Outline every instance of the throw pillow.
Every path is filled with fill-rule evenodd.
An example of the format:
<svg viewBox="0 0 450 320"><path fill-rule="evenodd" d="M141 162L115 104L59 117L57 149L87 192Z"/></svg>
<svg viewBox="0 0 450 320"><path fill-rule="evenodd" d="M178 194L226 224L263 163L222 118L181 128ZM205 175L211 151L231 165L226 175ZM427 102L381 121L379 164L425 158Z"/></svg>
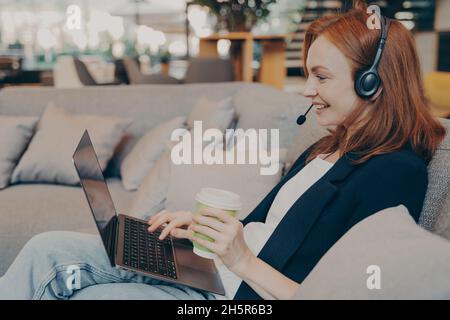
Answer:
<svg viewBox="0 0 450 320"><path fill-rule="evenodd" d="M143 219L147 219L153 215L164 209L169 184L170 162L170 150L166 150L147 174L142 182L132 203L130 215Z"/></svg>
<svg viewBox="0 0 450 320"><path fill-rule="evenodd" d="M416 225L405 206L400 205L395 207L388 208L370 216L354 226L325 254L301 285L293 299L450 299L450 242Z"/></svg>
<svg viewBox="0 0 450 320"><path fill-rule="evenodd" d="M202 121L202 126L203 130L212 128L216 128L222 131L222 132L229 127L232 122L235 113L231 97L229 97L219 101L214 101L202 96L194 106L189 115L187 119L187 126L191 129L194 125L194 121Z"/></svg>
<svg viewBox="0 0 450 320"><path fill-rule="evenodd" d="M14 169L20 157L27 146L33 134L35 126L38 120L36 117L22 117L0 116L0 189L7 187Z"/></svg>
<svg viewBox="0 0 450 320"><path fill-rule="evenodd" d="M160 158L164 150L168 149L171 143L170 139L172 131L178 128L182 128L187 117L177 117L162 123L151 130L141 138L124 160L121 165L121 171L122 181L125 189L129 191L138 189L144 178L151 168L155 165L156 161Z"/></svg>
<svg viewBox="0 0 450 320"><path fill-rule="evenodd" d="M45 111L40 120L35 135L12 175L12 182L42 182L73 185L77 185L79 180L72 162L72 155L84 131L88 130L98 157L101 168L105 169L125 131L131 120L121 118L90 115L77 115L69 113L62 108L50 105Z"/></svg>

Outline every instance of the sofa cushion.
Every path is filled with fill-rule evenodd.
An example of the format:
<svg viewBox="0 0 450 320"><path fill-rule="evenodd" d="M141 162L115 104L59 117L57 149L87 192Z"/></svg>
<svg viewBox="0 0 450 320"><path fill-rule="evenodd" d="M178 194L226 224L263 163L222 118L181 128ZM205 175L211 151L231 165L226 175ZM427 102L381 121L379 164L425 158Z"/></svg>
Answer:
<svg viewBox="0 0 450 320"><path fill-rule="evenodd" d="M125 128L130 125L131 120L115 117L70 114L61 108L50 105L43 115L38 125L36 133L13 173L11 183L26 182L43 182L74 185L79 183L79 179L72 161L72 155L84 131L88 130L98 157L101 168L104 170L112 156L116 147L123 135Z"/></svg>
<svg viewBox="0 0 450 320"><path fill-rule="evenodd" d="M0 189L2 189L8 185L12 174L17 162L28 144L33 134L35 126L39 118L35 117L20 117L0 116Z"/></svg>
<svg viewBox="0 0 450 320"><path fill-rule="evenodd" d="M450 242L445 239L431 233L416 225L405 206L399 206L385 209L363 220L346 233L322 258L301 285L293 299L450 299Z"/></svg>
<svg viewBox="0 0 450 320"><path fill-rule="evenodd" d="M229 127L233 119L235 112L232 102L232 98L228 97L219 101L209 99L205 96L201 96L194 106L189 115L187 119L187 125L189 129L194 128L194 121L201 121L203 130L206 130L212 128L216 128L222 131L222 132Z"/></svg>
<svg viewBox="0 0 450 320"><path fill-rule="evenodd" d="M438 148L432 160L428 166L428 187L424 202L423 208L419 222L421 226L431 231L436 231L436 224L439 220L439 233L444 236L450 239L450 227L445 228L446 225L450 225L450 201L445 201L450 195L450 120L445 119L441 119L442 124L447 128L447 134L445 138Z"/></svg>
<svg viewBox="0 0 450 320"><path fill-rule="evenodd" d="M176 117L164 122L152 129L145 135L141 138L124 160L121 165L121 176L125 189L130 190L134 190L138 189L143 180L146 175L159 159L166 149L170 148L171 144L171 135L174 130L178 128L183 128L186 117L182 116L180 117Z"/></svg>
<svg viewBox="0 0 450 320"><path fill-rule="evenodd" d="M4 273L15 257L26 242L35 235L46 231L57 230L96 232L96 227L83 191L80 187L62 186L47 184L19 184L5 189L0 192L0 276ZM135 192L127 192L119 179L108 179L107 181L117 212L127 213L130 207Z"/></svg>

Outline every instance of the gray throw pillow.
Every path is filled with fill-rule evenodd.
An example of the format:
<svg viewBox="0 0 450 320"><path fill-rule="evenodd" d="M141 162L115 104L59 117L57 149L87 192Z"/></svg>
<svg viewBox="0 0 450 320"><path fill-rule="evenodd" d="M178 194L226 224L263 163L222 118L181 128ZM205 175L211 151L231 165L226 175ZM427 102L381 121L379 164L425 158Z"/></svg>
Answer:
<svg viewBox="0 0 450 320"><path fill-rule="evenodd" d="M38 117L22 117L0 116L0 190L8 186L10 179L17 162L28 144L33 134L35 126L38 120Z"/></svg>
<svg viewBox="0 0 450 320"><path fill-rule="evenodd" d="M388 208L370 216L357 224L344 235L322 258L308 276L301 284L298 292L294 295L293 299L450 299L450 242L416 225L405 206L400 205L396 207Z"/></svg>
<svg viewBox="0 0 450 320"><path fill-rule="evenodd" d="M170 150L166 150L157 161L153 167L149 171L142 182L132 203L130 215L143 219L147 219L153 215L164 209L168 189L171 163L170 154Z"/></svg>
<svg viewBox="0 0 450 320"><path fill-rule="evenodd" d="M189 129L192 129L194 125L194 121L202 121L202 126L203 130L212 128L216 128L222 131L222 132L229 127L233 120L235 113L231 97L229 97L219 101L215 101L211 100L204 96L202 96L197 102L194 106L192 110L187 119L187 125Z"/></svg>
<svg viewBox="0 0 450 320"><path fill-rule="evenodd" d="M101 168L105 169L125 131L132 120L111 116L77 115L69 113L62 108L51 105L46 109L39 122L36 133L13 173L11 183L26 182L42 182L73 185L78 184L79 180L72 162L72 155L84 131L88 130L98 157Z"/></svg>
<svg viewBox="0 0 450 320"><path fill-rule="evenodd" d="M156 162L161 156L165 150L170 148L171 143L170 138L173 131L178 128L182 128L187 117L175 117L158 125L141 138L124 160L121 165L121 175L123 184L126 190L134 190L138 189L146 175Z"/></svg>

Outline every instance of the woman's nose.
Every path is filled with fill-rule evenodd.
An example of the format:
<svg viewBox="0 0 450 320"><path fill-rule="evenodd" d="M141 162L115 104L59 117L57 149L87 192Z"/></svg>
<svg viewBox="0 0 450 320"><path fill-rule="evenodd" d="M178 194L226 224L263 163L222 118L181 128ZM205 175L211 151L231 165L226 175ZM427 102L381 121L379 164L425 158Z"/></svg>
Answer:
<svg viewBox="0 0 450 320"><path fill-rule="evenodd" d="M305 85L304 85L302 93L305 97L312 98L316 96L317 95L317 91L315 87L309 82L311 81L306 81Z"/></svg>

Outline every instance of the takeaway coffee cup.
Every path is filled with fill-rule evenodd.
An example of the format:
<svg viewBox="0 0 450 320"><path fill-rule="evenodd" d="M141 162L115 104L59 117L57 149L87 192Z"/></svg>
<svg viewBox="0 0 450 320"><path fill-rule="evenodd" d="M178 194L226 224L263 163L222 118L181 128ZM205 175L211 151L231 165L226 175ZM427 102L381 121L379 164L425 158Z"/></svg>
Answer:
<svg viewBox="0 0 450 320"><path fill-rule="evenodd" d="M209 207L223 210L232 216L235 217L237 213L242 207L240 196L232 192L220 189L214 188L201 188L199 192L195 195L196 205L194 214L200 214L200 211L204 208ZM216 258L216 255L208 249L193 241L194 253L200 256L205 258L212 259ZM198 237L204 239L208 241L212 241L214 240L207 236L200 233L194 233Z"/></svg>

